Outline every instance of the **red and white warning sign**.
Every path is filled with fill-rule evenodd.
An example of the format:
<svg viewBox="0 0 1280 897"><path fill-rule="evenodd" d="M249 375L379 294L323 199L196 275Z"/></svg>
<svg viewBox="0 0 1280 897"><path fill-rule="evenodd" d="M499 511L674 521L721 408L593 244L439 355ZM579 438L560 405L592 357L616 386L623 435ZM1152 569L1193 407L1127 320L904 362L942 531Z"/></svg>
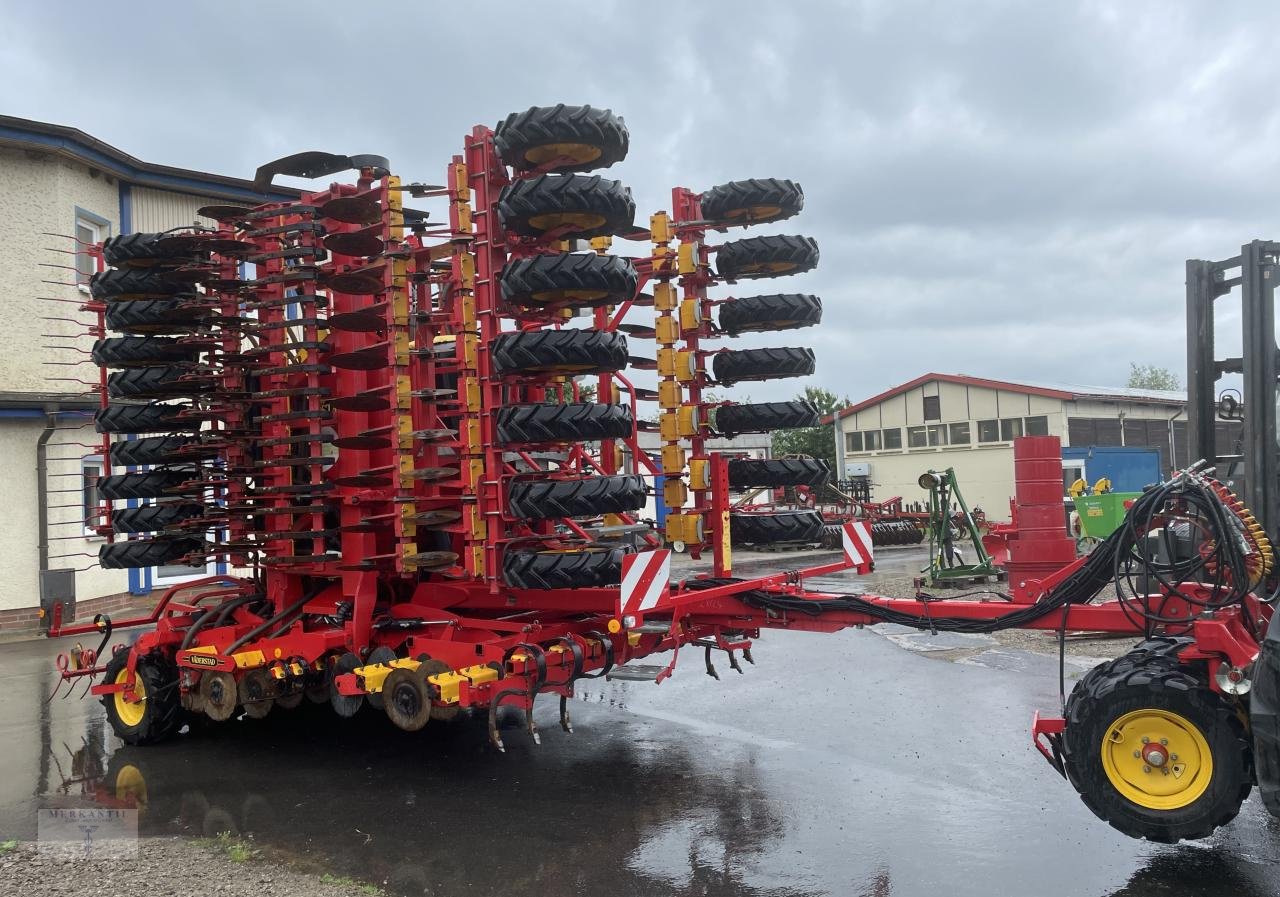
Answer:
<svg viewBox="0 0 1280 897"><path fill-rule="evenodd" d="M670 595L670 581L671 551L663 549L646 552L627 554L623 559L621 591L617 616L642 614L655 608Z"/></svg>
<svg viewBox="0 0 1280 897"><path fill-rule="evenodd" d="M873 545L868 524L862 521L850 521L842 524L842 546L846 561L852 567L865 568L868 572L874 560L874 552Z"/></svg>

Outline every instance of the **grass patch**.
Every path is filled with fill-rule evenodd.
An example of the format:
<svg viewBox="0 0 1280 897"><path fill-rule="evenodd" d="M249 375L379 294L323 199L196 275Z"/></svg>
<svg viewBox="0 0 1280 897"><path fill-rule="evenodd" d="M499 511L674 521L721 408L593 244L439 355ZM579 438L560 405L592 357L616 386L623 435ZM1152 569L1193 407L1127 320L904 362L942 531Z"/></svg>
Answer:
<svg viewBox="0 0 1280 897"><path fill-rule="evenodd" d="M5 853L16 849L18 842L16 839L11 839L0 842L0 853Z"/></svg>
<svg viewBox="0 0 1280 897"><path fill-rule="evenodd" d="M250 843L229 832L221 832L216 837L197 839L196 843L206 848L222 854L234 863L242 863L260 857L261 851L252 847Z"/></svg>
<svg viewBox="0 0 1280 897"><path fill-rule="evenodd" d="M325 884L336 885L355 889L371 897L381 897L382 893L381 889L374 885L358 881L348 876L335 876L329 873L325 873L320 876L320 883Z"/></svg>

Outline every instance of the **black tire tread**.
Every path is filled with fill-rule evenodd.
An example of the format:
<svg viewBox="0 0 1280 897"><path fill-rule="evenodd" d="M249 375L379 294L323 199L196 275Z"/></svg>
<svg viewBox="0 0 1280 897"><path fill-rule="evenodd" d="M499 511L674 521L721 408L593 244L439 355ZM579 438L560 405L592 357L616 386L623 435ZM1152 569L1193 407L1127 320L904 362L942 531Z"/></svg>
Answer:
<svg viewBox="0 0 1280 897"><path fill-rule="evenodd" d="M199 239L190 235L179 236L169 233L152 233L136 232L108 238L103 244L103 258L108 265L121 266L139 262L150 263L169 261L185 261L198 255Z"/></svg>
<svg viewBox="0 0 1280 897"><path fill-rule="evenodd" d="M572 367L574 373L595 373L617 371L626 367L628 358L626 337L620 333L586 329L567 329L563 330L544 330L502 334L491 342L491 355L494 368L498 374L529 373L553 373L556 371L537 369Z"/></svg>
<svg viewBox="0 0 1280 897"><path fill-rule="evenodd" d="M191 409L188 405L157 403L137 404L113 402L95 412L95 430L100 433L148 433L169 431L190 432L200 429L201 423L198 419L181 419L180 415Z"/></svg>
<svg viewBox="0 0 1280 897"><path fill-rule="evenodd" d="M824 533L824 522L821 514L817 511L803 510L766 513L739 512L730 514L730 534L732 544L767 544L787 542L817 543L822 541Z"/></svg>
<svg viewBox="0 0 1280 897"><path fill-rule="evenodd" d="M97 482L97 489L102 498L108 500L155 499L167 497L188 491L196 491L195 487L183 488L183 484L197 479L197 472L189 470L155 469L146 471L115 474L99 478Z"/></svg>
<svg viewBox="0 0 1280 897"><path fill-rule="evenodd" d="M540 519L562 517L593 517L611 513L623 513L643 508L648 497L644 477L636 475L590 477L570 480L513 481L508 488L508 510L511 515L518 518Z"/></svg>
<svg viewBox="0 0 1280 897"><path fill-rule="evenodd" d="M194 375L194 370L190 365L171 364L157 366L129 368L112 372L107 379L107 393L112 398L173 398L196 395L211 390L215 384L210 378Z"/></svg>
<svg viewBox="0 0 1280 897"><path fill-rule="evenodd" d="M712 409L710 416L712 430L722 436L731 437L748 433L768 433L776 430L806 428L819 426L821 417L816 406L807 400L794 400L781 402L725 405Z"/></svg>
<svg viewBox="0 0 1280 897"><path fill-rule="evenodd" d="M718 308L718 325L722 331L735 336L742 333L790 330L818 325L822 318L822 302L818 296L803 294L770 294L732 299L723 302Z"/></svg>
<svg viewBox="0 0 1280 897"><path fill-rule="evenodd" d="M162 270L121 268L105 270L91 275L89 284L91 297L98 300L172 299L177 296L193 296L194 292L189 284L175 279Z"/></svg>
<svg viewBox="0 0 1280 897"><path fill-rule="evenodd" d="M197 361L200 353L199 349L171 338L154 336L125 336L100 339L95 342L91 352L92 360L101 367L123 368Z"/></svg>
<svg viewBox="0 0 1280 897"><path fill-rule="evenodd" d="M497 440L503 444L590 441L631 436L634 431L634 420L630 407L623 405L596 403L568 403L562 404L517 405L502 407L495 416L495 431Z"/></svg>
<svg viewBox="0 0 1280 897"><path fill-rule="evenodd" d="M783 347L773 348L734 350L719 352L713 356L712 365L714 379L722 384L727 385L743 381L757 381L806 376L813 374L816 368L816 362L813 350L808 348Z"/></svg>
<svg viewBox="0 0 1280 897"><path fill-rule="evenodd" d="M728 280L750 279L798 274L812 269L817 265L820 255L816 241L809 237L789 235L778 235L747 238L722 244L716 254L716 271L718 277ZM785 270L769 270L756 267L763 265L786 265Z"/></svg>
<svg viewBox="0 0 1280 897"><path fill-rule="evenodd" d="M504 301L512 305L539 307L548 303L533 297L545 293L559 294L550 300L563 307L590 307L607 304L619 304L634 297L639 277L630 260L623 257L590 253L558 253L519 259L511 262L502 271L501 284ZM567 295L570 291L587 291L605 294L593 299L574 299Z"/></svg>
<svg viewBox="0 0 1280 897"><path fill-rule="evenodd" d="M743 224L781 221L798 214L804 208L804 195L799 183L786 179L769 178L734 181L714 186L703 193L701 199L701 211L703 220L734 224ZM757 216L749 214L749 210L762 206L777 207L779 211L774 214Z"/></svg>
<svg viewBox="0 0 1280 897"><path fill-rule="evenodd" d="M161 503L113 510L111 517L112 528L117 533L138 533L161 532L203 515L203 505L187 502L163 502Z"/></svg>
<svg viewBox="0 0 1280 897"><path fill-rule="evenodd" d="M137 439L116 441L110 446L109 455L112 465L118 467L138 467L156 465L189 463L199 454L190 452L192 448L201 444L199 437L184 435L164 435Z"/></svg>
<svg viewBox="0 0 1280 897"><path fill-rule="evenodd" d="M177 668L168 660L156 652L139 658L135 667L136 676L142 677L142 683L149 710L138 729L123 726L117 718L113 708L115 695L106 693L101 699L115 734L127 744L137 746L158 743L177 733L182 724L182 710L179 692L175 685L177 678ZM125 648L115 652L107 663L100 682L112 684L127 663L130 649Z"/></svg>
<svg viewBox="0 0 1280 897"><path fill-rule="evenodd" d="M496 207L502 227L506 232L535 238L543 236L543 230L535 226L530 220L542 215L558 213L587 213L601 216L605 221L597 226L579 226L575 229L561 233L561 238L587 238L625 233L633 228L635 205L630 189L620 182L595 175L575 174L545 174L530 179L516 181L502 189Z"/></svg>
<svg viewBox="0 0 1280 897"><path fill-rule="evenodd" d="M182 332L197 326L209 316L208 310L177 299L136 299L108 303L105 314L105 323L108 329L120 332L141 334Z"/></svg>
<svg viewBox="0 0 1280 897"><path fill-rule="evenodd" d="M730 489L741 489L761 487L805 486L817 488L829 482L831 474L829 461L819 459L807 458L803 459L735 459L728 462L728 476Z"/></svg>
<svg viewBox="0 0 1280 897"><path fill-rule="evenodd" d="M103 569L122 569L160 566L173 563L187 555L204 551L204 542L199 539L183 537L179 538L158 537L120 541L100 546L99 563Z"/></svg>
<svg viewBox="0 0 1280 897"><path fill-rule="evenodd" d="M503 557L503 577L507 585L513 588L541 589L597 588L620 584L624 551L618 549L559 552L547 552L508 550Z"/></svg>
<svg viewBox="0 0 1280 897"><path fill-rule="evenodd" d="M546 107L532 107L526 111L509 114L494 130L494 144L502 161L519 172L540 166L525 156L530 150L550 144L578 143L593 146L601 150L599 158L587 162L558 166L555 170L566 172L606 168L625 158L629 148L629 134L623 118L604 107L558 105Z"/></svg>

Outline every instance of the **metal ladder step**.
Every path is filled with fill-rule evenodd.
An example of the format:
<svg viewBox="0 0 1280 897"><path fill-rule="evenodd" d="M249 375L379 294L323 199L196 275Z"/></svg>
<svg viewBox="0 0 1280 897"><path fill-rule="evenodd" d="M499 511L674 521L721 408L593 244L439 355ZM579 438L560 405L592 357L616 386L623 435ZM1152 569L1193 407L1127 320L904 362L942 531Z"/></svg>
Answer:
<svg viewBox="0 0 1280 897"><path fill-rule="evenodd" d="M664 668L656 665L627 665L629 666L616 667L606 674L606 680L637 681L655 681L657 676Z"/></svg>

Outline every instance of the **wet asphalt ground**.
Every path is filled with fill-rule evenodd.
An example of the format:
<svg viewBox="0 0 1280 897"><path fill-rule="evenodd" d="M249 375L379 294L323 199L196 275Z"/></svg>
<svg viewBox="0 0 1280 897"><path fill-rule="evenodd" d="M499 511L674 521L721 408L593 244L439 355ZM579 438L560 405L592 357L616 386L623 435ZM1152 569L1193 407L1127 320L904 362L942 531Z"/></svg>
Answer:
<svg viewBox="0 0 1280 897"><path fill-rule="evenodd" d="M0 838L34 839L37 808L59 802L88 805L112 794L119 772L132 765L146 783L142 835L238 833L302 868L379 884L395 895L740 895L870 897L929 895L1209 895L1271 897L1280 893L1280 825L1252 797L1238 819L1207 841L1170 847L1131 841L1097 820L1030 746L1031 713L1058 707L1056 657L978 642L963 662L935 659L926 640L865 630L831 636L766 632L741 677L719 662L720 682L706 677L700 650L683 653L675 677L658 686L643 682L582 682L573 706L574 734L560 731L552 699L538 710L541 747L517 727L505 732L506 754L487 746L483 725L465 720L406 735L368 708L354 721L340 721L324 707L306 706L259 721L238 720L149 748L124 748L110 733L96 700L43 701L54 687L53 658L69 644L31 641L0 645ZM919 552L883 553L878 575L898 575L920 564ZM826 588L869 585L852 577L823 580Z"/></svg>

